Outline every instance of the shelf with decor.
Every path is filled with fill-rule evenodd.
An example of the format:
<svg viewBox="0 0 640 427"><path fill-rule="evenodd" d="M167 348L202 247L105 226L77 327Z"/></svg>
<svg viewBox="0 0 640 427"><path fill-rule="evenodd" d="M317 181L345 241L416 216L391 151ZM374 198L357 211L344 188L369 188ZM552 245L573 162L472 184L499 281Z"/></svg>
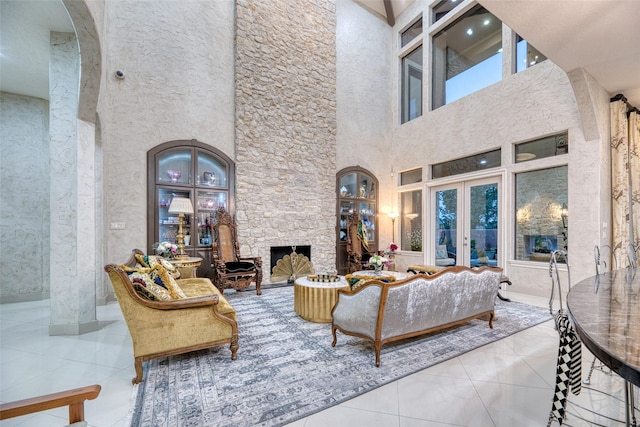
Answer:
<svg viewBox="0 0 640 427"><path fill-rule="evenodd" d="M212 277L211 262L211 227L215 211L222 207L233 215L235 206L234 201L234 165L231 159L215 148L196 140L174 141L161 144L148 152L148 250L150 254L155 244L162 241L177 244L179 221L177 214L169 214L168 209L174 197L189 198L193 207L193 214L186 214L182 223L185 251L189 256L203 258L202 264L198 269L198 275Z"/></svg>
<svg viewBox="0 0 640 427"><path fill-rule="evenodd" d="M336 263L339 274L343 274L347 271L346 254L347 226L349 215L354 212L358 212L366 231L368 245L371 250L376 251L378 246L377 223L377 191L378 183L376 179L371 173L360 167L353 167L342 170L337 176L337 227L338 232L336 244L336 252L337 256Z"/></svg>

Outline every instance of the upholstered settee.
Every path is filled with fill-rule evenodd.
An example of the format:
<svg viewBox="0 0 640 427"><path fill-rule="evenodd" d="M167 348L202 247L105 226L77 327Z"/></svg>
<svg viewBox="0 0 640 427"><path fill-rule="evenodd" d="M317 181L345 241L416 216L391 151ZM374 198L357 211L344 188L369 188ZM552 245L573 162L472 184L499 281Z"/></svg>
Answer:
<svg viewBox="0 0 640 427"><path fill-rule="evenodd" d="M190 352L224 344L230 344L231 358L235 360L238 347L238 331L234 309L208 278L169 279L165 267L157 267L167 263L156 261L154 257L147 257L136 248L125 264L120 265L110 264L105 266L132 338L136 373L133 383L139 383L142 379L142 362L157 358ZM151 282L160 283L161 279L167 282L159 285Z"/></svg>
<svg viewBox="0 0 640 427"><path fill-rule="evenodd" d="M336 331L370 340L375 345L375 365L380 367L380 354L382 345L394 341L417 336L465 322L475 318L489 316L489 328L493 327L495 299L498 292L502 269L487 267L473 270L465 266L451 267L432 275L419 274L400 281L386 283L376 280L372 280L354 290L339 290L337 302L332 311L332 321L333 347L337 342Z"/></svg>

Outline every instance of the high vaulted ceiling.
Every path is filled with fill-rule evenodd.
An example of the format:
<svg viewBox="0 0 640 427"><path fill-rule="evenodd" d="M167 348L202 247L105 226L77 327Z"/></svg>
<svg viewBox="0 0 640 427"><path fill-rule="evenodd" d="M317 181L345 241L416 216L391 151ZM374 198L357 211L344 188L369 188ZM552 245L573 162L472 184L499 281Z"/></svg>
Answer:
<svg viewBox="0 0 640 427"><path fill-rule="evenodd" d="M640 108L640 1L636 0L478 0L482 5L565 71L569 72L577 68L583 68L593 77L612 95L622 93L631 104Z"/></svg>
<svg viewBox="0 0 640 427"><path fill-rule="evenodd" d="M582 67L613 95L621 92L635 107L640 107L640 23L640 0L478 0L481 4L525 39L537 49L567 72ZM48 99L48 73L49 31L74 31L60 0L0 0L0 90ZM355 0L389 22L393 22L414 0ZM390 9L394 15L387 15Z"/></svg>

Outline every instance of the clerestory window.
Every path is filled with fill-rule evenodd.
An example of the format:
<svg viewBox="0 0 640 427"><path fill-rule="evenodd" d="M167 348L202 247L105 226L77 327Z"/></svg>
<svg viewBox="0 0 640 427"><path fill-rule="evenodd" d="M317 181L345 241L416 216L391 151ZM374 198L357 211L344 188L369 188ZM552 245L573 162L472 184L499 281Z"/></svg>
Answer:
<svg viewBox="0 0 640 427"><path fill-rule="evenodd" d="M502 22L483 7L477 5L433 36L432 81L432 107L435 109L452 102L501 80L502 76Z"/></svg>

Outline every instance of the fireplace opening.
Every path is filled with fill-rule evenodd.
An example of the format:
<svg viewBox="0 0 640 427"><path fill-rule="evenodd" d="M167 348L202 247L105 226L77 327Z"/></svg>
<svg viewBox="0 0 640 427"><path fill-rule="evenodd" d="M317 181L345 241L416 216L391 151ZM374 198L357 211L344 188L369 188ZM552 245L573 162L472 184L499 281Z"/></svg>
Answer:
<svg viewBox="0 0 640 427"><path fill-rule="evenodd" d="M301 267L303 273L312 274L313 272L311 262L311 245L303 246L272 246L270 249L270 261L271 283L293 283L292 277ZM291 266L292 254L296 262L296 266Z"/></svg>

